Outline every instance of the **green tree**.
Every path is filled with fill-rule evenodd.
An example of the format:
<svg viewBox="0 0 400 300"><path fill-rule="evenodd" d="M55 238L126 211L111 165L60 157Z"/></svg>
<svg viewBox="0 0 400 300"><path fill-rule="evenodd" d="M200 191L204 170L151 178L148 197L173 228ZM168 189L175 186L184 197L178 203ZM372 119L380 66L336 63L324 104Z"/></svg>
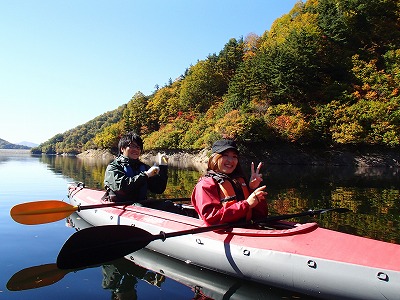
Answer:
<svg viewBox="0 0 400 300"><path fill-rule="evenodd" d="M148 126L148 130L144 133L148 133L152 131L157 127L158 128L167 124L173 120L178 117L179 113L182 109L180 103L180 88L182 81L181 79L174 81L171 86L165 87L157 91L149 101L145 109L148 117L147 121L149 125Z"/></svg>
<svg viewBox="0 0 400 300"><path fill-rule="evenodd" d="M124 131L126 132L130 131L134 131L139 134L142 134L142 128L148 125L149 119L146 109L148 103L148 99L142 92L137 92L128 103L126 108L123 113L124 127Z"/></svg>
<svg viewBox="0 0 400 300"><path fill-rule="evenodd" d="M220 52L218 55L217 68L222 75L226 84L222 87L225 89L220 92L225 94L227 89L229 82L235 74L237 69L243 61L244 51L244 43L242 38L238 41L232 37L229 41Z"/></svg>
<svg viewBox="0 0 400 300"><path fill-rule="evenodd" d="M99 148L104 149L110 149L115 152L118 147L118 141L120 137L124 131L122 122L118 122L120 123L114 123L107 127L101 132L96 135L93 140L94 142Z"/></svg>
<svg viewBox="0 0 400 300"><path fill-rule="evenodd" d="M211 59L206 59L208 60L199 61L196 65L191 67L187 75L182 83L180 94L180 102L184 111L190 111L192 110L199 113L206 112L213 103L215 101L223 95L224 91L224 78L222 74L218 72L216 62Z"/></svg>

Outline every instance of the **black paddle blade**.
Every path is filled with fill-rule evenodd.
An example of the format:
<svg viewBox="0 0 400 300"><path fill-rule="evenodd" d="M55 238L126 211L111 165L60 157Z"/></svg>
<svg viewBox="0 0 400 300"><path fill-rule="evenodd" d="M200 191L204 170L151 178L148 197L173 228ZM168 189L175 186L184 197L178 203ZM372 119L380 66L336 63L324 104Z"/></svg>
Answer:
<svg viewBox="0 0 400 300"><path fill-rule="evenodd" d="M128 254L143 248L155 239L160 238L144 230L136 227L123 225L106 225L83 229L73 234L64 244L57 258L57 267L61 269L76 269L105 263L122 257Z"/></svg>

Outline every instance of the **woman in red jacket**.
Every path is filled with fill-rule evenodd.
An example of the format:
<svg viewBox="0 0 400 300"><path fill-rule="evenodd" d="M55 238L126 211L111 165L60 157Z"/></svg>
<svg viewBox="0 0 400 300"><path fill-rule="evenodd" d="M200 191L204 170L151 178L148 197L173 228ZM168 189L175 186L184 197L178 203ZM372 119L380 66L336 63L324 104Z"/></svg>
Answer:
<svg viewBox="0 0 400 300"><path fill-rule="evenodd" d="M251 166L251 176L248 183L244 180L242 170L239 161L239 154L235 141L223 139L214 143L212 147L212 154L209 158L207 172L203 177L201 177L195 187L191 197L192 203L199 215L207 225L212 225L243 220L258 219L264 217L268 214L268 210L267 203L265 198L267 193L264 190L266 186L259 187L262 180L262 174L260 174L261 162L255 171L253 162Z"/></svg>

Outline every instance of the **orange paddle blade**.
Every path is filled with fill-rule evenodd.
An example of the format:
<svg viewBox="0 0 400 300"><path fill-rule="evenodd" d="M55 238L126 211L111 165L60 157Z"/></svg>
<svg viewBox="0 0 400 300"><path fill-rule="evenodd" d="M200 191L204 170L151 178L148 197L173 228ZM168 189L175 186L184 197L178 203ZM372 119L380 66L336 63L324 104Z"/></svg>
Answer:
<svg viewBox="0 0 400 300"><path fill-rule="evenodd" d="M29 202L16 205L11 209L10 214L13 219L17 222L22 224L31 225L41 224L48 223L64 219L74 212L78 210L78 206L73 206L67 203L57 200L44 200L46 201Z"/></svg>

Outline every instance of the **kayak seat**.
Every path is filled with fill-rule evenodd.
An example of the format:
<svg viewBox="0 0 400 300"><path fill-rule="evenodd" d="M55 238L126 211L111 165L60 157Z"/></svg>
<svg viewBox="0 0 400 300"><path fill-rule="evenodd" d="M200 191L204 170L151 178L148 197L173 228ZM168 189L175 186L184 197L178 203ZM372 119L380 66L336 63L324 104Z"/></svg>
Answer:
<svg viewBox="0 0 400 300"><path fill-rule="evenodd" d="M174 213L191 217L195 218L199 218L199 217L193 206L180 203L175 203L169 200L165 200L167 201L162 201L154 203L145 206L148 207Z"/></svg>
<svg viewBox="0 0 400 300"><path fill-rule="evenodd" d="M191 217L199 219L200 218L193 205L178 204L174 204L180 206L181 206L181 214Z"/></svg>

